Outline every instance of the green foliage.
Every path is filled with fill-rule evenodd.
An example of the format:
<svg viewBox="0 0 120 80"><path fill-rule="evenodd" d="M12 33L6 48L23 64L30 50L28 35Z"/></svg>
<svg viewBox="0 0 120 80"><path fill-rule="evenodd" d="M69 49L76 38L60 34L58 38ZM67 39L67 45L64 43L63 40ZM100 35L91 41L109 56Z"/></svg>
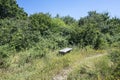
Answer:
<svg viewBox="0 0 120 80"><path fill-rule="evenodd" d="M59 28L57 27L62 27L66 26L66 25L63 20L62 20L59 18L53 18L52 21L52 28L56 27Z"/></svg>
<svg viewBox="0 0 120 80"><path fill-rule="evenodd" d="M1 19L0 25L1 23L0 32L1 30L0 35L0 45L10 44L9 45L10 47L16 50L22 50L20 49L25 48L29 47L30 41L29 43L30 39L30 35L31 37L30 32L28 28L28 22L23 20L19 20L9 19L3 19L2 21Z"/></svg>
<svg viewBox="0 0 120 80"><path fill-rule="evenodd" d="M105 49L110 45L108 43L105 35L100 33L97 38L96 41L95 45L94 46L95 49Z"/></svg>
<svg viewBox="0 0 120 80"><path fill-rule="evenodd" d="M78 24L77 26L77 21L73 18L69 16L52 18L47 12L47 14L41 13L30 15L29 20L11 19L1 19L0 24L1 28L0 26L0 45L2 45L9 44L11 48L12 48L18 51L23 49L27 49L31 47L33 45L39 42L40 42L40 38L42 37L45 39L46 39L50 40L56 44L57 44L57 47L63 47L69 45L77 45L82 47L89 46L89 45L96 49L102 49L113 43L118 42L119 42L120 38L119 36L120 28L119 29L120 23L119 25L120 20L118 18L114 18L110 19L108 15L108 13L98 13L95 11L90 11L92 12L88 12L88 16L85 17L80 19Z"/></svg>
<svg viewBox="0 0 120 80"><path fill-rule="evenodd" d="M111 76L110 74L110 79L115 79L116 80L120 79L120 61L119 63L120 59L120 50L116 51L111 52L109 56L112 62L113 62L112 71Z"/></svg>
<svg viewBox="0 0 120 80"><path fill-rule="evenodd" d="M77 24L77 21L72 17L68 15L69 16L65 16L61 18L65 23L66 24L70 26L75 26L73 25Z"/></svg>
<svg viewBox="0 0 120 80"><path fill-rule="evenodd" d="M0 19L9 18L13 18L22 19L26 19L27 17L27 13L25 12L24 11L22 8L20 8L16 2L16 0L3 0L5 1L1 0L0 1Z"/></svg>
<svg viewBox="0 0 120 80"><path fill-rule="evenodd" d="M84 31L82 32L85 33L81 35L85 36L81 38L84 39L81 41L85 42L85 45L93 45L94 48L103 48L109 45L110 44L114 43L115 42L119 41L120 27L119 29L120 23L119 25L120 20L117 18L112 18L111 20L108 14L109 13L98 13L95 11L90 11L89 13L88 11L88 16L85 17L80 19L78 24L80 28L81 27Z"/></svg>
<svg viewBox="0 0 120 80"><path fill-rule="evenodd" d="M9 47L6 45L4 46L0 46L0 68L6 68L10 65L9 64L7 60L9 57L9 52L7 48Z"/></svg>
<svg viewBox="0 0 120 80"><path fill-rule="evenodd" d="M81 37L83 40L83 42L85 46L89 45L93 45L94 46L97 40L99 34L99 30L98 32L94 27L90 26L88 27L87 27L83 30L81 34L83 36Z"/></svg>
<svg viewBox="0 0 120 80"><path fill-rule="evenodd" d="M120 41L118 42L111 43L113 44L111 46L113 47L120 48Z"/></svg>
<svg viewBox="0 0 120 80"><path fill-rule="evenodd" d="M115 63L119 63L120 59L120 51L113 51L115 52L111 52L109 58L110 56L111 61Z"/></svg>
<svg viewBox="0 0 120 80"><path fill-rule="evenodd" d="M120 19L116 18L116 17L113 18L108 20L107 24L108 24L106 28L105 29L105 30L103 28L103 31L106 31L108 33L113 36L120 33Z"/></svg>
<svg viewBox="0 0 120 80"><path fill-rule="evenodd" d="M112 79L120 79L120 64L119 62L112 74L112 76L113 74Z"/></svg>
<svg viewBox="0 0 120 80"><path fill-rule="evenodd" d="M104 26L107 22L108 19L109 21L109 17L108 13L98 13L95 11L90 11L89 13L88 11L88 16L85 17L80 19L78 25L79 23L79 26L91 24L97 25L97 28L101 29L101 28L106 26Z"/></svg>
<svg viewBox="0 0 120 80"><path fill-rule="evenodd" d="M39 35L44 35L44 32L50 28L51 28L51 21L52 23L51 17L47 14L40 13L38 14L34 14L29 17L30 21L30 22L29 26L31 30L33 33L33 34L37 33Z"/></svg>
<svg viewBox="0 0 120 80"><path fill-rule="evenodd" d="M98 58L93 60L89 60L81 65L78 66L80 67L77 67L74 71L70 73L67 79L70 80L109 80L108 77L109 76L111 72L110 73L111 68L109 64L110 63L109 58L105 57L103 57L99 58L101 57Z"/></svg>
<svg viewBox="0 0 120 80"><path fill-rule="evenodd" d="M80 37L82 37L81 34L83 30L81 28L77 27L73 27L73 29L71 29L69 41L69 43L73 45L74 44L80 44L83 46L83 44L81 44L83 42L82 38Z"/></svg>
<svg viewBox="0 0 120 80"><path fill-rule="evenodd" d="M9 20L5 19L6 20L0 20L0 45L5 45L3 44L9 43L10 33L10 27L7 26L11 23Z"/></svg>
<svg viewBox="0 0 120 80"><path fill-rule="evenodd" d="M60 36L56 37L58 36L55 36L54 39L57 44L58 47L63 48L61 47L66 47L68 45L68 41L67 41L66 37Z"/></svg>
<svg viewBox="0 0 120 80"><path fill-rule="evenodd" d="M96 49L101 48L102 49L107 46L106 36L105 36L96 28L94 27L96 26L90 25L88 26L90 27L86 26L81 27L83 28L77 27L78 28L73 28L73 30L70 35L70 40L69 38L70 43L80 45L82 47L88 46L89 45L94 46L92 47Z"/></svg>
<svg viewBox="0 0 120 80"><path fill-rule="evenodd" d="M54 49L55 47L55 43L49 40L41 38L39 43L35 45L36 46L31 49L32 51L30 53L30 57L35 58L40 58L45 57L48 52L49 54L48 50L50 49ZM51 47L51 45L52 45L52 46Z"/></svg>

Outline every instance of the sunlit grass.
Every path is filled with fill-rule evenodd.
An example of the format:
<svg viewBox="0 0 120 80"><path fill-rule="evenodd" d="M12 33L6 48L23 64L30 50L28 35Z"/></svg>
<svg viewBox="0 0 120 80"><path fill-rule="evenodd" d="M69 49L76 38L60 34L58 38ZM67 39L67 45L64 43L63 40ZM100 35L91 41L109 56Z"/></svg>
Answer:
<svg viewBox="0 0 120 80"><path fill-rule="evenodd" d="M74 48L71 52L65 55L60 55L58 54L58 50L54 51L55 52L50 51L45 57L41 58L32 59L28 59L30 55L30 51L29 50L24 52L21 52L15 55L10 57L11 63L9 68L5 70L1 70L0 75L1 80L51 80L53 76L55 76L57 74L63 69L67 67L71 67L78 66L77 62L78 62L85 58L86 57L93 56L91 55L101 54L105 52L105 50L95 50L91 48L87 47L83 49L78 48Z"/></svg>
<svg viewBox="0 0 120 80"><path fill-rule="evenodd" d="M107 80L107 76L109 76L109 71L112 64L111 63L110 59L106 56L98 56L100 57L85 59L87 60L82 61L81 64L80 64L73 68L75 69L68 75L68 80L104 80L102 79Z"/></svg>

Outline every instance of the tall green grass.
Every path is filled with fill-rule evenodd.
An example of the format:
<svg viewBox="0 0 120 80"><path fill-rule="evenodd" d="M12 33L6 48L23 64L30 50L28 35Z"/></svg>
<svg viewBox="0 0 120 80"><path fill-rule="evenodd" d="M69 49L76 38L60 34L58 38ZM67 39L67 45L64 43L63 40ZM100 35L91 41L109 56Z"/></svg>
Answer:
<svg viewBox="0 0 120 80"><path fill-rule="evenodd" d="M111 67L111 64L109 63L111 63L108 57L104 56L97 58L89 59L85 61L73 70L74 71L70 73L67 79L70 80L107 80L107 76L109 76L109 71Z"/></svg>
<svg viewBox="0 0 120 80"><path fill-rule="evenodd" d="M6 69L0 69L0 76L1 80L51 80L55 75L60 73L61 71L62 70L67 67L71 67L76 65L76 66L79 64L75 64L80 61L86 57L87 57L97 54L103 53L106 51L102 50L95 50L89 47L87 47L83 49L75 47L73 47L73 51L72 51L69 53L65 55L60 55L58 54L58 50L50 50L46 49L46 55L43 57L37 57L36 54L39 54L39 50L37 51L33 49L28 50L21 52L15 54L10 56L9 59L9 64L10 64L8 68Z"/></svg>

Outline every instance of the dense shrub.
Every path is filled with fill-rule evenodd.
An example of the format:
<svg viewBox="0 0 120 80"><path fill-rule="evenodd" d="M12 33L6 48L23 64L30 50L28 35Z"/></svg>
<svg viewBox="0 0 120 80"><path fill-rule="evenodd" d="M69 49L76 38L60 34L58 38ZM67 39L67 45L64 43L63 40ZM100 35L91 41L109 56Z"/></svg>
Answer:
<svg viewBox="0 0 120 80"><path fill-rule="evenodd" d="M52 25L51 24L52 20L49 14L46 14L41 13L37 14L34 14L29 17L30 23L29 22L29 27L33 33L33 34L38 33L38 35L43 35L45 31L49 29L49 27L50 29ZM35 34L35 36L36 36L36 35Z"/></svg>
<svg viewBox="0 0 120 80"><path fill-rule="evenodd" d="M8 65L7 58L9 57L9 53L7 52L9 52L6 48L8 47L4 46L0 46L0 68L4 68L8 67L9 63Z"/></svg>
<svg viewBox="0 0 120 80"><path fill-rule="evenodd" d="M114 65L112 67L112 72L110 78L112 79L119 80L120 78L120 61L119 63L120 59L120 49L119 51L115 51L111 52L109 56Z"/></svg>
<svg viewBox="0 0 120 80"><path fill-rule="evenodd" d="M110 56L111 61L117 64L118 62L119 64L120 58L120 51L113 51L112 53L111 51L109 58Z"/></svg>
<svg viewBox="0 0 120 80"><path fill-rule="evenodd" d="M28 13L24 12L23 8L20 8L17 3L16 0L4 0L6 1L0 0L0 19L9 18L23 19L27 19L27 14Z"/></svg>
<svg viewBox="0 0 120 80"><path fill-rule="evenodd" d="M11 19L3 19L2 21L1 19L0 25L1 23L0 32L1 30L0 34L1 32L0 37L0 45L2 45L9 44L11 48L15 49L16 50L20 50L24 48L26 48L30 46L29 44L31 44L31 41L30 41L32 37L31 38L30 32L28 28L28 21L21 20Z"/></svg>
<svg viewBox="0 0 120 80"><path fill-rule="evenodd" d="M37 56L42 57L46 55L47 52L48 54L48 50L53 50L64 47L67 47L71 45L73 46L73 45L81 47L90 46L95 49L104 49L111 45L111 46L118 47L119 49L120 35L120 23L119 25L120 20L117 18L110 18L108 14L109 13L97 13L96 11L92 11L88 13L88 16L84 17L79 20L78 21L73 18L69 16L52 18L50 14L48 12L47 14L41 13L34 14L29 16L28 19L25 20L25 18L23 21L24 15L23 18L11 18L0 19L0 46L8 45L7 49L8 48L13 51L19 51L32 48L35 52L30 54L34 55L32 56ZM3 53L0 54L3 55Z"/></svg>

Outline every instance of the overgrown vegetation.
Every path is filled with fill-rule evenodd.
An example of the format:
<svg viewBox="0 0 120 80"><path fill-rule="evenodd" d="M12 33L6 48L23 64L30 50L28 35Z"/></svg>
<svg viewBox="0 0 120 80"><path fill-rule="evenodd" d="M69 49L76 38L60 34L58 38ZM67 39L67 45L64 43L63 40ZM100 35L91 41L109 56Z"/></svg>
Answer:
<svg viewBox="0 0 120 80"><path fill-rule="evenodd" d="M85 62L79 65L79 66L74 69L76 70L72 70L74 71L70 73L68 77L68 80L118 80L120 79L119 75L120 77L120 64L119 66L120 62L119 64L120 59L119 61L120 57L120 51L115 51L117 50L113 51L109 54L105 56L103 56L99 58L97 57L98 58L94 58L84 61Z"/></svg>
<svg viewBox="0 0 120 80"><path fill-rule="evenodd" d="M15 0L0 0L0 74L3 79L7 79L12 80L19 76L23 76L25 73L13 75L16 77L6 77L4 71L10 71L6 74L9 76L13 69L13 73L22 72L26 69L27 73L35 69L36 71L39 70L38 72L33 72L27 76L31 75L31 77L29 78L25 78L24 76L23 80L28 79L33 80L35 76L39 78L42 76L42 80L45 78L47 80L56 74L61 69L67 66L73 62L78 59L75 54L70 54L65 56L59 57L60 56L55 54L57 54L56 50L66 47L76 47L81 50L87 50L88 47L91 47L88 51L91 55L90 50L91 49L92 49L94 54L96 50L99 50L106 49L106 50L110 48L119 49L120 47L120 19L116 17L111 17L110 18L109 13L97 13L96 11L92 11L88 12L88 15L79 19L80 20L75 20L73 17L69 16L60 17L59 15L56 15L56 17L52 17L49 13L38 13L27 16L27 14L23 9L19 7ZM91 77L91 80L96 79L96 80L100 77L102 79L119 79L120 73L120 62L119 64L120 54L119 56L120 51L115 51L117 52L111 52L110 56L106 60L106 58L98 60L97 62L91 61L94 64L92 69L95 68L95 70L89 71L89 68L87 68L83 66L78 69L75 73L76 75L70 74L73 75L68 78L69 80L74 78L79 80L80 79L82 80L83 76L87 79ZM77 55L81 55L85 56L86 51L83 55L80 51ZM108 64L112 62L114 64L114 68L113 66ZM41 62L37 63L39 59L40 61ZM41 76L36 75L36 74L40 74ZM35 67L36 65L40 67ZM33 66L30 64L34 64ZM22 71L22 67L24 68ZM106 76L110 75L110 77ZM48 76L48 78L44 77ZM101 66L96 66L99 65ZM29 67L32 66L31 68Z"/></svg>

